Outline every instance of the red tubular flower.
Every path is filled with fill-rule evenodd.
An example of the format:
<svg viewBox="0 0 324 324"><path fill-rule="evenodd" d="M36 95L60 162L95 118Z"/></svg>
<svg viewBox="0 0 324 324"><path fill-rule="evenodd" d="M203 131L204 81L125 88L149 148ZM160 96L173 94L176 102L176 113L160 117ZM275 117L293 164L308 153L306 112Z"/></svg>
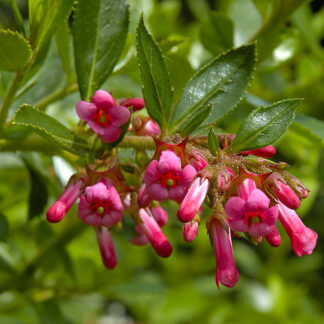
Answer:
<svg viewBox="0 0 324 324"><path fill-rule="evenodd" d="M195 180L190 187L186 195L182 201L179 208L177 213L178 219L182 222L186 223L192 220L199 210L205 198L208 191L209 183L208 179L202 179L199 177L195 179Z"/></svg>
<svg viewBox="0 0 324 324"><path fill-rule="evenodd" d="M140 110L145 107L145 102L142 98L138 98L134 97L135 98L130 98L119 100L118 102L121 106L128 107L132 107L134 112Z"/></svg>
<svg viewBox="0 0 324 324"><path fill-rule="evenodd" d="M79 218L89 225L96 226L105 226L110 227L115 225L122 219L123 215L123 205L119 195L113 184L107 179L103 178L99 182L92 186L87 186L85 189L85 195L81 195L78 210L78 214Z"/></svg>
<svg viewBox="0 0 324 324"><path fill-rule="evenodd" d="M84 184L84 179L80 178L76 180L72 177L61 196L52 204L48 210L46 215L49 222L54 223L59 222L67 213L79 197L82 191L82 188Z"/></svg>
<svg viewBox="0 0 324 324"><path fill-rule="evenodd" d="M270 200L261 190L257 189L255 182L251 179L245 179L244 181L238 184L238 192L239 196L237 197L230 198L225 205L225 211L228 217L227 223L233 231L246 232L253 236L264 236L268 234L277 221L278 215L278 209L276 205L269 208Z"/></svg>
<svg viewBox="0 0 324 324"><path fill-rule="evenodd" d="M198 222L194 221L192 221L185 223L183 226L183 236L185 241L189 243L193 241L196 237L198 232L198 228L199 226Z"/></svg>
<svg viewBox="0 0 324 324"><path fill-rule="evenodd" d="M98 227L95 227L96 235L97 235L97 239L101 254L103 263L108 269L114 269L117 264L117 260L113 243L110 232L109 231L106 227L102 226Z"/></svg>
<svg viewBox="0 0 324 324"><path fill-rule="evenodd" d="M268 146L261 148L253 150L246 151L240 152L240 154L247 155L253 155L266 158L269 157L273 156L276 152L276 148L271 145L268 145Z"/></svg>
<svg viewBox="0 0 324 324"><path fill-rule="evenodd" d="M278 247L281 243L281 238L279 233L276 227L277 226L273 226L269 233L268 233L265 237L268 243L273 247Z"/></svg>
<svg viewBox="0 0 324 324"><path fill-rule="evenodd" d="M148 206L152 200L150 196L147 193L146 185L144 184L142 184L139 190L139 192L137 202L139 206L139 207L144 208Z"/></svg>
<svg viewBox="0 0 324 324"><path fill-rule="evenodd" d="M160 227L163 227L168 221L168 214L166 210L164 210L161 206L157 206L152 208L151 207L152 214L154 218Z"/></svg>
<svg viewBox="0 0 324 324"><path fill-rule="evenodd" d="M215 218L210 221L208 226L209 232L213 245L215 253L216 263L216 283L219 289L219 283L227 287L234 287L237 282L239 278L239 274L236 267L234 257L231 239L230 229L225 229L219 221Z"/></svg>
<svg viewBox="0 0 324 324"><path fill-rule="evenodd" d="M297 209L300 205L300 200L296 193L290 187L284 180L281 176L275 173L273 173L266 179L265 184L267 190L272 193L276 196L278 200L291 209Z"/></svg>
<svg viewBox="0 0 324 324"><path fill-rule="evenodd" d="M190 164L195 168L197 172L205 168L208 164L208 163L198 151L195 151L190 155L189 160Z"/></svg>
<svg viewBox="0 0 324 324"><path fill-rule="evenodd" d="M153 216L148 213L145 209L139 209L139 216L143 223L140 223L139 226L142 233L144 233L148 240L159 256L166 258L170 256L172 252L172 247L168 240L157 223Z"/></svg>
<svg viewBox="0 0 324 324"><path fill-rule="evenodd" d="M129 110L124 106L117 106L113 97L107 92L103 90L97 90L92 98L92 102L80 101L76 104L76 110L78 117L82 120L86 121L91 129L96 132L101 140L106 143L110 143L115 141L121 136L121 126L125 124L129 120L130 114Z"/></svg>
<svg viewBox="0 0 324 324"><path fill-rule="evenodd" d="M305 254L306 255L312 254L313 251L316 245L318 234L311 229L305 226L295 211L286 207L285 205L279 202L279 219L291 240L292 248L295 254L299 257Z"/></svg>

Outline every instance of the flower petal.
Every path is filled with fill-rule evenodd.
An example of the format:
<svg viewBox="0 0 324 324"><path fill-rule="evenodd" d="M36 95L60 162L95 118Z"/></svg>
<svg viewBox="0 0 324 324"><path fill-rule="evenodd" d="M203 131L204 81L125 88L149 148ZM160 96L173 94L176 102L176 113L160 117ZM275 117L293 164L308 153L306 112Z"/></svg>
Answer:
<svg viewBox="0 0 324 324"><path fill-rule="evenodd" d="M105 126L103 134L98 134L99 138L104 142L107 143L111 143L115 141L119 138L121 134L121 130L120 128L113 125L110 125L106 127Z"/></svg>
<svg viewBox="0 0 324 324"><path fill-rule="evenodd" d="M97 110L97 106L92 103L91 103L84 101L79 101L76 105L76 112L78 116L81 120L88 121L93 117Z"/></svg>
<svg viewBox="0 0 324 324"><path fill-rule="evenodd" d="M254 211L262 211L268 208L270 203L270 201L268 197L260 190L259 189L255 189L251 191L246 202L246 206L247 210Z"/></svg>
<svg viewBox="0 0 324 324"><path fill-rule="evenodd" d="M115 106L111 108L110 108L108 112L109 116L110 116L112 125L119 127L120 126L124 124L128 121L130 116L130 112L126 107L120 106Z"/></svg>
<svg viewBox="0 0 324 324"><path fill-rule="evenodd" d="M195 168L191 165L189 165L189 164L184 167L179 176L179 183L187 188L189 187L193 179L197 172Z"/></svg>
<svg viewBox="0 0 324 324"><path fill-rule="evenodd" d="M147 193L151 198L151 199L159 201L163 201L168 198L168 190L157 183L153 183L155 184L148 185L147 188Z"/></svg>
<svg viewBox="0 0 324 324"><path fill-rule="evenodd" d="M111 94L107 92L104 90L97 90L91 99L92 102L100 109L102 109L106 111L115 105L115 101Z"/></svg>
<svg viewBox="0 0 324 324"><path fill-rule="evenodd" d="M246 210L245 202L242 198L238 197L233 197L228 200L225 206L225 211L229 219L236 220L242 219L244 218L244 214Z"/></svg>
<svg viewBox="0 0 324 324"><path fill-rule="evenodd" d="M158 161L156 160L152 160L147 167L144 177L144 182L147 184L151 184L157 182L160 178L160 173L158 167Z"/></svg>
<svg viewBox="0 0 324 324"><path fill-rule="evenodd" d="M100 201L101 202L107 201L106 200L108 199L109 195L106 185L100 182L99 182L92 186L87 186L85 189L86 197L89 203Z"/></svg>
<svg viewBox="0 0 324 324"><path fill-rule="evenodd" d="M159 171L162 173L174 172L178 172L181 171L181 159L173 152L169 150L165 151L162 151L159 162L158 167Z"/></svg>
<svg viewBox="0 0 324 324"><path fill-rule="evenodd" d="M102 220L102 225L109 227L116 225L119 221L120 222L123 216L123 214L122 212L111 210L108 214L104 214Z"/></svg>
<svg viewBox="0 0 324 324"><path fill-rule="evenodd" d="M122 212L124 208L122 202L118 193L114 186L112 186L108 188L108 196L107 201L112 209L119 212Z"/></svg>
<svg viewBox="0 0 324 324"><path fill-rule="evenodd" d="M183 199L185 196L187 192L187 189L182 186L174 186L169 189L168 196L169 199L176 201L180 203Z"/></svg>

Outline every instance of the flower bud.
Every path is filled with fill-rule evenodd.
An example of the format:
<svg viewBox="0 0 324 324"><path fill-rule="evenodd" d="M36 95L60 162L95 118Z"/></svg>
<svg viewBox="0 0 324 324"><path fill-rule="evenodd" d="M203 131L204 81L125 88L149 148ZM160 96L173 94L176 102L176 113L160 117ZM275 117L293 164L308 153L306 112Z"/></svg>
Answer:
<svg viewBox="0 0 324 324"><path fill-rule="evenodd" d="M268 146L262 148L246 151L240 152L240 154L247 155L252 155L266 158L269 157L273 156L276 152L276 150L272 145L268 145Z"/></svg>
<svg viewBox="0 0 324 324"><path fill-rule="evenodd" d="M289 181L292 188L293 189L294 189L300 199L304 199L308 197L309 191L298 178L291 176L290 177Z"/></svg>
<svg viewBox="0 0 324 324"><path fill-rule="evenodd" d="M138 98L134 97L135 98L131 98L123 99L118 101L118 104L125 107L132 107L134 112L142 109L145 107L145 103L143 99L142 98Z"/></svg>
<svg viewBox="0 0 324 324"><path fill-rule="evenodd" d="M73 176L70 180L64 191L60 197L52 204L48 210L46 215L49 222L54 223L59 222L67 213L76 201L82 192L82 188L84 183L84 179L80 177L77 181Z"/></svg>
<svg viewBox="0 0 324 324"><path fill-rule="evenodd" d="M138 197L137 202L139 206L139 207L144 208L148 206L152 200L147 193L146 186L147 185L143 184L142 185L140 188Z"/></svg>
<svg viewBox="0 0 324 324"><path fill-rule="evenodd" d="M183 226L183 236L185 241L189 243L193 241L196 237L198 232L198 229L199 225L197 221L192 221L185 223Z"/></svg>
<svg viewBox="0 0 324 324"><path fill-rule="evenodd" d="M158 206L151 208L152 214L159 226L162 227L168 222L168 214L166 210L164 210L161 206Z"/></svg>
<svg viewBox="0 0 324 324"><path fill-rule="evenodd" d="M281 243L281 238L279 233L276 227L277 226L273 226L270 232L265 237L268 243L273 247L278 247Z"/></svg>
<svg viewBox="0 0 324 324"><path fill-rule="evenodd" d="M103 264L109 269L114 269L117 264L117 260L111 235L109 231L106 227L100 226L102 227L95 227L95 229L99 246L102 258Z"/></svg>
<svg viewBox="0 0 324 324"><path fill-rule="evenodd" d="M208 164L208 163L198 151L195 151L190 155L189 160L190 164L197 170L195 171L199 171L205 168Z"/></svg>

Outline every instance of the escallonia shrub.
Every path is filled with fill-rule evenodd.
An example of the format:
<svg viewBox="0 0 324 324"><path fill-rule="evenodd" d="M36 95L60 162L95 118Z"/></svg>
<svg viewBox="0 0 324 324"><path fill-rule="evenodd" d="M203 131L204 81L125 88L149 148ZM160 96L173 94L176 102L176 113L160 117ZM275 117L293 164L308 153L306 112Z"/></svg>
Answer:
<svg viewBox="0 0 324 324"><path fill-rule="evenodd" d="M275 163L267 159L277 152L271 144L257 149L232 151L231 147L237 142L236 134L216 134L212 128L208 136L183 136L179 134L156 137L161 133L158 123L150 117L138 115L131 118L129 107L126 103L131 102L139 111L145 106L144 99L115 100L111 94L103 90L97 90L91 98L91 102L79 101L76 105L76 113L100 139L104 145L118 141L122 132L121 128L126 125L129 132L135 134L130 138L142 149L155 145L155 152L153 157L147 164L137 164L138 180L137 185L129 184L123 173L123 164L112 151L106 152L104 156L72 176L63 193L47 212L47 221L56 222L61 220L79 197L78 216L81 220L95 229L104 265L110 269L116 268L117 259L109 229L121 223L125 211L133 218L136 235L129 242L141 246L149 243L159 256L166 258L172 254L172 246L162 229L169 220L174 221L176 217L183 225L183 237L186 242L192 242L198 234L198 228L201 222L204 205L211 209L211 213L205 221L210 239L214 248L216 260L216 283L232 288L240 278L235 263L231 237L243 237L259 244L263 238L273 247L280 246L281 238L277 228L278 221L282 224L291 240L292 248L297 257L312 253L316 245L317 235L314 231L304 225L295 211L299 207L301 199L307 198L308 190L301 182L286 171L287 165L280 162ZM179 204L177 215L168 215L160 203L170 199ZM145 128L145 132L139 131Z"/></svg>
<svg viewBox="0 0 324 324"><path fill-rule="evenodd" d="M115 66L122 51L127 36L128 10L127 1L113 1L101 17L100 26L110 26L99 30L96 15L88 15L89 2L81 0L76 5L72 28L76 70L81 100L75 105L76 113L80 120L73 130L68 129L56 119L29 105L21 105L7 126L19 125L39 134L29 146L41 144L45 151L54 150L54 154L67 151L74 156L73 162L79 171L70 178L63 193L47 210L47 221L54 223L61 221L78 200L78 218L95 229L103 263L109 269L114 269L118 262L110 230L122 223L126 214L133 218L134 234L129 243L140 246L150 244L159 256L166 258L172 254L172 245L162 230L165 225L176 220L183 224L183 239L189 243L195 240L201 223L205 222L216 257L216 283L232 288L239 279L232 246L232 237L242 237L258 245L264 239L275 248L282 242L277 227L279 221L289 236L294 253L299 257L314 252L318 234L303 224L296 212L301 200L307 198L309 191L299 180L287 172L288 164L269 160L276 152L273 144L287 129L294 118L296 109L302 99L286 99L254 109L242 123L236 134L229 134L219 129L222 119L235 109L245 94L252 77L256 60L256 44L252 43L224 52L199 69L188 82L178 100L173 100L173 88L161 50L148 31L141 15L136 32L136 46L139 71L141 77L143 98L114 98L113 94L100 88ZM17 61L12 53L12 65L4 67L16 74L0 110L0 128L5 123L16 93L23 84L25 78L54 32L54 24L59 25L70 13L74 1L60 1L60 8L46 13L50 18L43 20L53 24L40 33L35 33L41 26L34 26L31 41L16 33L0 32L1 39L8 38L18 48L22 48L23 59ZM170 216L160 203L172 200L180 207ZM126 162L117 153L124 148L133 149L135 158ZM17 146L12 137L8 136L2 144ZM203 209L210 211L208 217L204 216Z"/></svg>

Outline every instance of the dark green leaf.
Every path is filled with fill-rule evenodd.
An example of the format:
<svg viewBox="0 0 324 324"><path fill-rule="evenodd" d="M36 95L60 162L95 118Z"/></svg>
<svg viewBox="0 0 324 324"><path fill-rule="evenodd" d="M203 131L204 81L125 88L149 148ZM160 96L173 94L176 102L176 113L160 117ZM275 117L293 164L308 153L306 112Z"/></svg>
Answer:
<svg viewBox="0 0 324 324"><path fill-rule="evenodd" d="M30 36L29 38L33 48L37 48L37 51L41 50L42 47L47 45L54 34L57 28L62 25L69 15L71 11L74 0L29 0L28 4L29 6L29 22Z"/></svg>
<svg viewBox="0 0 324 324"><path fill-rule="evenodd" d="M74 44L75 62L81 96L83 100L89 100L95 88L99 88L112 71L121 53L126 39L128 26L128 8L126 0L114 1L116 0L79 0L74 19L73 28L72 28Z"/></svg>
<svg viewBox="0 0 324 324"><path fill-rule="evenodd" d="M323 145L324 145L324 121L315 118L310 116L299 114L298 114L295 119L294 123L292 125L292 129L296 130L298 133L303 135L307 138L311 138L314 139Z"/></svg>
<svg viewBox="0 0 324 324"><path fill-rule="evenodd" d="M163 57L161 51L145 27L143 16L141 16L137 28L136 42L138 63L143 86L143 94L148 112L152 118L158 122L161 126L162 130L166 129L172 103L173 91L170 80Z"/></svg>
<svg viewBox="0 0 324 324"><path fill-rule="evenodd" d="M231 49L233 46L233 35L234 27L231 19L224 14L220 12L214 12L210 14L207 20L202 23L200 31L200 36L203 46L213 54L218 54L225 50Z"/></svg>
<svg viewBox="0 0 324 324"><path fill-rule="evenodd" d="M180 131L183 136L185 136L189 135L201 126L201 125L206 119L209 115L211 111L212 107L212 105L207 105L195 113L190 116L186 121L186 123L182 124Z"/></svg>
<svg viewBox="0 0 324 324"><path fill-rule="evenodd" d="M286 130L295 116L295 111L301 100L302 99L286 99L265 107L261 106L252 112L246 119L241 126L234 140L229 147L229 150L236 152L261 148L271 144L281 136Z"/></svg>
<svg viewBox="0 0 324 324"><path fill-rule="evenodd" d="M183 123L193 114L208 104L213 104L212 110L205 123L212 123L219 120L232 110L244 94L250 82L255 62L255 44L250 44L230 51L216 58L197 72L187 84L179 101L175 109L171 120L172 124L170 128L174 132L181 128Z"/></svg>
<svg viewBox="0 0 324 324"><path fill-rule="evenodd" d="M11 9L13 13L16 27L18 32L20 33L24 36L26 36L26 34L24 26L23 18L16 3L16 0L12 0L8 1L10 2Z"/></svg>
<svg viewBox="0 0 324 324"><path fill-rule="evenodd" d="M8 237L9 227L9 225L6 217L0 210L0 241L6 241Z"/></svg>
<svg viewBox="0 0 324 324"><path fill-rule="evenodd" d="M208 147L211 153L215 156L217 156L220 150L220 145L218 141L218 139L215 132L213 128L211 128L209 133L208 136Z"/></svg>
<svg viewBox="0 0 324 324"><path fill-rule="evenodd" d="M61 59L62 65L68 80L69 81L71 73L71 61L70 54L71 56L70 45L70 32L68 24L68 22L66 21L60 25L57 30L55 36L56 43L57 49Z"/></svg>
<svg viewBox="0 0 324 324"><path fill-rule="evenodd" d="M30 56L31 52L30 46L27 40L17 32L13 32L9 30L0 30L0 70L18 71L27 63Z"/></svg>
<svg viewBox="0 0 324 324"><path fill-rule="evenodd" d="M30 159L26 156L21 156L25 164L30 176L30 180L31 184L29 193L28 204L28 218L31 219L42 214L43 210L46 205L48 198L48 192L45 179L39 171L33 160Z"/></svg>
<svg viewBox="0 0 324 324"><path fill-rule="evenodd" d="M77 136L54 118L49 116L35 108L29 105L20 106L15 115L13 121L13 125L20 125L28 127L32 129L36 132L41 136L60 146L64 149L73 153L83 156L85 155L88 149L87 143Z"/></svg>

